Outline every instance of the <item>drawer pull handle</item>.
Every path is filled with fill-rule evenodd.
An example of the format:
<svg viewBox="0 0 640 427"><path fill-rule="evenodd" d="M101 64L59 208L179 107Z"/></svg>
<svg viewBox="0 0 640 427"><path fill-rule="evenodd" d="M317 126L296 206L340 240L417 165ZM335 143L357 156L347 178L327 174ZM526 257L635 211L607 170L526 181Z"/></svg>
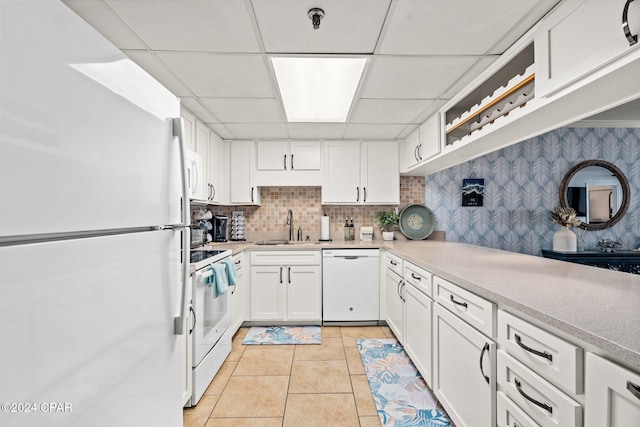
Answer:
<svg viewBox="0 0 640 427"><path fill-rule="evenodd" d="M482 375L487 383L488 385L490 382L490 378L484 373L483 366L483 358L486 351L487 353L490 349L489 343L485 343L481 352L479 364L480 364L480 370Z"/></svg>
<svg viewBox="0 0 640 427"><path fill-rule="evenodd" d="M521 382L516 378L514 378L514 382L517 389L520 394L526 399L532 403L547 411L551 414L553 413L553 408L549 405L545 403L539 401L533 398L523 391L521 387Z"/></svg>
<svg viewBox="0 0 640 427"><path fill-rule="evenodd" d="M468 308L468 304L466 302L462 302L456 301L453 295L450 295L450 298L451 302L457 305L459 305L465 308Z"/></svg>
<svg viewBox="0 0 640 427"><path fill-rule="evenodd" d="M636 44L638 40L638 35L632 35L631 31L629 27L628 18L628 12L630 4L634 0L627 0L625 6L623 10L622 23L622 27L626 38L629 43L629 46L632 46Z"/></svg>
<svg viewBox="0 0 640 427"><path fill-rule="evenodd" d="M630 381L627 381L627 388L636 398L640 399L640 386L635 384Z"/></svg>
<svg viewBox="0 0 640 427"><path fill-rule="evenodd" d="M420 281L421 279L421 277L419 276L417 276L413 273L411 273L411 277L416 280Z"/></svg>
<svg viewBox="0 0 640 427"><path fill-rule="evenodd" d="M533 349L529 347L522 343L521 338L518 334L515 334L515 339L517 344L524 350L540 357L542 357L551 361L553 360L553 355L545 351L543 352Z"/></svg>
<svg viewBox="0 0 640 427"><path fill-rule="evenodd" d="M394 266L397 266L397 264L394 260L390 260L390 264Z"/></svg>

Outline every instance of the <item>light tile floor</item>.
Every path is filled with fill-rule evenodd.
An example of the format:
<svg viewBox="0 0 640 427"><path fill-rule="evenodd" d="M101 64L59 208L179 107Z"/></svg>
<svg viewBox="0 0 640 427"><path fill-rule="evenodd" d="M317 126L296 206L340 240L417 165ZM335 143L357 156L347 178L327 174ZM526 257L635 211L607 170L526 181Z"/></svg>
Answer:
<svg viewBox="0 0 640 427"><path fill-rule="evenodd" d="M322 327L322 345L241 345L249 328L241 328L234 337L232 351L196 407L184 409L184 427L335 427L372 427L380 424L362 362L355 342L356 338L395 338L389 327Z"/></svg>

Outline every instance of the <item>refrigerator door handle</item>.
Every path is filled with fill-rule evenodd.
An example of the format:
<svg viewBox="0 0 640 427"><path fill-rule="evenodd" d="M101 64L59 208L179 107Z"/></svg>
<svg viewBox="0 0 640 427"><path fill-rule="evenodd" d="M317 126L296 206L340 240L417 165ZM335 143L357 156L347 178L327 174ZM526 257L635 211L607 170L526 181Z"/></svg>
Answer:
<svg viewBox="0 0 640 427"><path fill-rule="evenodd" d="M184 137L184 126L182 118L173 118L173 134L178 140L180 162L181 178L181 200L182 204L181 219L181 224L173 228L181 231L182 237L182 277L179 315L174 318L174 335L183 335L185 327L185 310L186 288L189 278L189 261L190 235L185 228L189 226L189 207L188 186L186 177Z"/></svg>

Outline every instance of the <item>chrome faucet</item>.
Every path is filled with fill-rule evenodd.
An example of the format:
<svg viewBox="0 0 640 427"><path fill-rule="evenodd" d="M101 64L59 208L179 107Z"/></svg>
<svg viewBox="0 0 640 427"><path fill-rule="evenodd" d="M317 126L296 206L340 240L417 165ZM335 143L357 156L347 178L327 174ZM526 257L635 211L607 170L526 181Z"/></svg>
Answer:
<svg viewBox="0 0 640 427"><path fill-rule="evenodd" d="M293 241L294 240L293 223L293 214L291 209L289 209L287 215L286 223L289 227L289 241Z"/></svg>

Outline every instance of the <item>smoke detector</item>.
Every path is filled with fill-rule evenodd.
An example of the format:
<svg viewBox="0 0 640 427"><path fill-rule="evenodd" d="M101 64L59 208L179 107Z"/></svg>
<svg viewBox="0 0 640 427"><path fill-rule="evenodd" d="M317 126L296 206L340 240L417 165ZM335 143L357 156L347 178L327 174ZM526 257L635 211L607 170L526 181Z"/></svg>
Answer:
<svg viewBox="0 0 640 427"><path fill-rule="evenodd" d="M313 8L308 11L308 15L311 20L312 20L313 28L315 29L319 29L320 23L325 14L323 10L319 8Z"/></svg>

